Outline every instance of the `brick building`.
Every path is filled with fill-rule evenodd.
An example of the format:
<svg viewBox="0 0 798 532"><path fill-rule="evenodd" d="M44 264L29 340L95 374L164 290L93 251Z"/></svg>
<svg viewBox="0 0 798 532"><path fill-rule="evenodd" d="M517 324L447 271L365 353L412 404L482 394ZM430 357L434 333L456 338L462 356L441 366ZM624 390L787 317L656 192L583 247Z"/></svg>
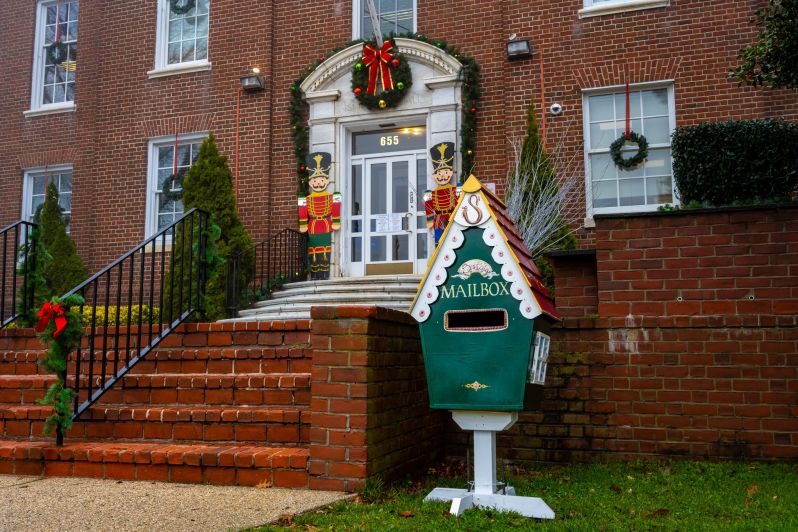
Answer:
<svg viewBox="0 0 798 532"><path fill-rule="evenodd" d="M41 197L45 173L58 178L80 253L93 272L173 218L180 205L158 205L158 177L171 172L176 135L180 169L192 162L189 149L212 130L232 167L238 161L237 191L240 215L256 241L295 222L296 163L288 114L291 83L314 61L370 29L362 0L352 2L201 2L186 15L173 14L165 0L108 4L56 1L13 3L2 11L7 80L0 91L1 224L30 216ZM567 213L585 242L591 243L593 214L648 211L663 203L675 203L670 176L669 133L675 126L725 118L796 117L798 106L792 93L738 87L726 78L738 50L753 39L752 9L761 2L574 0L566 2L388 2L381 7L385 30L410 30L448 42L480 63L482 96L478 103L474 174L502 189L511 156L508 139L523 134L525 110L532 96L540 106L540 53L544 57L545 108L560 102L565 112L547 118L547 140L558 161L572 163L580 182ZM317 67L304 90L311 92L311 146L334 153L333 187L349 198L354 190L353 174L395 164L426 187L428 146L444 140L459 144L461 102L456 81L457 60L423 43L407 41L415 74L412 92L397 109L371 111L356 103L349 87L350 56L333 58ZM631 82L633 129L645 132L652 147L647 169L618 178L606 152L623 124L622 84ZM337 275L355 275L371 262L391 261L384 242L365 225L358 235L345 227L336 244ZM405 151L353 152L351 138L407 127L416 134ZM409 237L393 235L397 252L419 272L430 247L425 230L412 227ZM45 45L54 39L57 19L60 38L81 54L70 69L47 65ZM239 78L257 66L266 80L265 91L242 94L237 114ZM376 205L344 201L344 218L379 211L388 196L374 189ZM508 61L506 47L510 35L530 40L534 57ZM353 265L351 258L373 235L375 255ZM409 211L408 200L396 197L394 207ZM432 56L444 59L445 65L430 66Z"/></svg>
<svg viewBox="0 0 798 532"><path fill-rule="evenodd" d="M125 1L27 0L8 3L0 13L5 76L0 98L0 226L32 215L48 178L57 180L79 253L94 272L180 215L181 205L159 200L161 182L174 168L190 165L199 142L212 131L235 173L240 218L257 242L286 227L296 228L297 164L288 109L295 80L318 62L299 87L309 107L309 148L333 154L332 187L343 194L342 226L333 243L333 276L347 277L375 273L423 274L431 246L418 193L432 184L428 149L437 142L454 142L459 175L462 115L471 112L462 98L458 59L435 46L438 39L475 58L481 69L473 174L503 192L513 153L507 139L523 135L526 109L534 98L554 160L579 178L565 214L580 238L580 251L556 257L558 305L567 320L556 333L547 399L542 413L527 414L503 442L515 459L565 459L600 452L772 457L798 457L796 341L798 234L795 208L665 215L656 207L674 202L669 136L676 126L733 118L798 118L798 100L794 92L741 87L727 78L739 50L754 40L753 13L765 0L527 0L428 2L413 0L377 1L383 31L416 32L431 40L399 39L396 43L411 65L414 85L398 107L372 111L357 103L349 80L360 46L329 53L371 32L364 0L322 2L201 0L185 14L175 13L168 0ZM360 321L379 320L374 336L387 343L416 334L403 317L348 309L341 330L329 323L336 313L315 313L311 337L353 333L319 354L311 383L314 427L300 436L304 444L365 422L366 405L354 391L382 385L360 382L371 360ZM648 137L651 153L644 169L621 173L610 162L607 148L625 127L624 83L629 82L632 128ZM372 469L313 465L314 460L369 463L363 449L343 451L316 445L309 452L317 486L352 488ZM57 29L71 55L60 67L48 64L46 50ZM241 92L239 80L257 68L264 77L264 91ZM533 56L508 60L508 40L529 39ZM338 399L356 399L358 411L336 410L335 388L347 390ZM402 376L418 391L418 368L409 363ZM417 347L410 339L395 349L410 358ZM411 222L392 232L389 221L407 216ZM414 436L405 436L401 455L411 454ZM455 452L461 443L455 434L447 441ZM548 111L555 102L563 107L560 115Z"/></svg>

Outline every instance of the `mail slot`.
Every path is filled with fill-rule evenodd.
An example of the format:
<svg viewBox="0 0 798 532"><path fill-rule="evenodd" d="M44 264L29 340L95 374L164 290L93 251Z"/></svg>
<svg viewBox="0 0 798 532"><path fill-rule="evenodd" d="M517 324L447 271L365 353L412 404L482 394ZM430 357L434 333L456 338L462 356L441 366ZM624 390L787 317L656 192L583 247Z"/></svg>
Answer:
<svg viewBox="0 0 798 532"><path fill-rule="evenodd" d="M538 408L542 394L550 344L549 328L560 318L529 252L506 213L503 203L471 176L463 186L461 196L422 281L410 312L419 324L431 408L458 410L514 411Z"/></svg>

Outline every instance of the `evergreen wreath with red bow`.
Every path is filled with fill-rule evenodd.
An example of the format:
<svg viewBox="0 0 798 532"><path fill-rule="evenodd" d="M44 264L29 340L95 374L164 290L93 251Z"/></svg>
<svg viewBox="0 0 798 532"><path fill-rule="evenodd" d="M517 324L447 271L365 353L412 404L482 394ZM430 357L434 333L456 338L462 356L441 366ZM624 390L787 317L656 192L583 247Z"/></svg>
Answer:
<svg viewBox="0 0 798 532"><path fill-rule="evenodd" d="M387 39L380 47L373 41L363 43L363 54L359 61L354 64L352 78L352 90L359 102L369 109L385 109L397 106L408 92L412 84L412 75L410 66L406 59L399 52L393 39Z"/></svg>

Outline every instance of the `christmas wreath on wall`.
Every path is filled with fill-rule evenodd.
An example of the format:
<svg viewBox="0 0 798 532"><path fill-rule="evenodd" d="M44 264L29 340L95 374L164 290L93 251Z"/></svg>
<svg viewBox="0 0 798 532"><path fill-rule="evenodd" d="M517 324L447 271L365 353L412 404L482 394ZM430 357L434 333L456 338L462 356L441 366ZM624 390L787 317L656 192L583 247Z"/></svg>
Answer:
<svg viewBox="0 0 798 532"><path fill-rule="evenodd" d="M610 154L615 165L624 170L630 170L636 168L646 160L648 155L648 143L646 138L642 134L638 134L631 130L628 134L624 133L610 145ZM629 144L637 144L637 153L632 157L627 159L623 157L622 149Z"/></svg>
<svg viewBox="0 0 798 532"><path fill-rule="evenodd" d="M465 180L473 171L476 145L476 129L478 102L480 95L479 78L480 66L472 56L462 53L456 48L441 40L432 40L420 34L402 34L395 37L412 39L433 45L457 59L462 65L459 76L462 81L461 91L463 112L460 131L461 171L461 181ZM302 82L331 55L357 44L363 44L364 40L354 40L332 49L327 55L320 57L307 68L302 73L290 86L291 98L289 105L289 110L296 162L298 189L299 194L308 195L308 172L305 163L309 150L309 129L307 125L307 114L308 108L300 89ZM409 63L401 57L391 57L399 60L399 65L391 70L392 77L395 87L393 91L400 93L408 93L412 82ZM355 65L353 73L353 93L356 87L355 78L359 76L368 83L369 69L360 61L362 65L359 70ZM406 80L401 73L404 66L409 71ZM398 83L404 83L404 89L398 89ZM381 109L378 97L377 106L369 108ZM387 98L382 98L385 102L385 108L389 106ZM393 105L399 102L404 94L401 94ZM369 106L356 94L363 105Z"/></svg>
<svg viewBox="0 0 798 532"><path fill-rule="evenodd" d="M196 0L170 0L170 8L172 12L179 15L186 14L194 8L196 4Z"/></svg>
<svg viewBox="0 0 798 532"><path fill-rule="evenodd" d="M627 81L625 85L625 132L610 145L610 151L611 157L615 165L623 170L631 170L641 165L647 159L648 153L648 142L644 135L631 131L630 95L629 82ZM638 147L635 155L628 159L624 158L622 151L624 147L630 144L634 144Z"/></svg>
<svg viewBox="0 0 798 532"><path fill-rule="evenodd" d="M380 46L373 42L365 42L363 46L363 57L353 66L352 77L352 91L361 104L370 109L382 109L394 107L400 103L412 85L412 73L408 62L398 51L393 39L388 39Z"/></svg>

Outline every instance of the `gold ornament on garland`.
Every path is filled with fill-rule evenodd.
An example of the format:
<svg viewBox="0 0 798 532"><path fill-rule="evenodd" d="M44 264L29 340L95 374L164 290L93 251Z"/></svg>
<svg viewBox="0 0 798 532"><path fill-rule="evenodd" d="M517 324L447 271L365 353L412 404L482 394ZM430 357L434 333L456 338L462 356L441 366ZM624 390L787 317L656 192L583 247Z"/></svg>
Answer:
<svg viewBox="0 0 798 532"><path fill-rule="evenodd" d="M380 99L378 103L378 105L380 109L384 109L387 107L387 103L385 100L381 99Z"/></svg>

